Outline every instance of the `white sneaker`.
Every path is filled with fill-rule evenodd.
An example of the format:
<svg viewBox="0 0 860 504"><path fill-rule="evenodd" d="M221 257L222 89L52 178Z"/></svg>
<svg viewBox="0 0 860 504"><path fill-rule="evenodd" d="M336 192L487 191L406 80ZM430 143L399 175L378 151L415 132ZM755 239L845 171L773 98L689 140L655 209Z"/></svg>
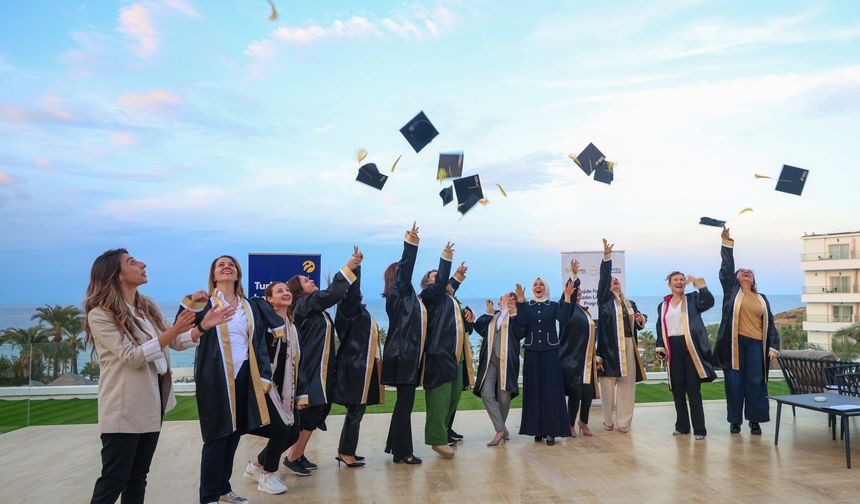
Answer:
<svg viewBox="0 0 860 504"><path fill-rule="evenodd" d="M256 466L251 462L249 461L243 473L243 477L251 481L258 482L262 473L262 466Z"/></svg>
<svg viewBox="0 0 860 504"><path fill-rule="evenodd" d="M233 504L247 504L249 499L240 496L233 491L228 492L230 493L225 494L220 497L219 502L225 502Z"/></svg>
<svg viewBox="0 0 860 504"><path fill-rule="evenodd" d="M286 485L278 477L276 473L264 473L260 476L257 488L258 491L264 493L274 495L285 493L288 489Z"/></svg>

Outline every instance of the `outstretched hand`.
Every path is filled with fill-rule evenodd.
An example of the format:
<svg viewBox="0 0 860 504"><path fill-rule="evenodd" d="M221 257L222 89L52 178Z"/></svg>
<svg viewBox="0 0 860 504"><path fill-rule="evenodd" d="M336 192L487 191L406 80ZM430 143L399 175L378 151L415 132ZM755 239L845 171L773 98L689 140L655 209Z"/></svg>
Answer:
<svg viewBox="0 0 860 504"><path fill-rule="evenodd" d="M575 278L578 274L580 264L577 259L573 259L570 264L570 270L571 276Z"/></svg>
<svg viewBox="0 0 860 504"><path fill-rule="evenodd" d="M359 267L363 259L363 255L357 246L354 246L354 251L352 256L347 263L347 267L353 271Z"/></svg>
<svg viewBox="0 0 860 504"><path fill-rule="evenodd" d="M495 313L495 306L493 301L487 298L486 303L486 313L491 314Z"/></svg>
<svg viewBox="0 0 860 504"><path fill-rule="evenodd" d="M453 255L454 251L454 243L452 242L447 242L445 247L443 251L445 253Z"/></svg>
<svg viewBox="0 0 860 504"><path fill-rule="evenodd" d="M468 268L465 264L465 262L461 262L460 266L457 268L456 272L462 275L465 275L468 269Z"/></svg>
<svg viewBox="0 0 860 504"><path fill-rule="evenodd" d="M730 240L732 239L730 235L730 229L724 226L721 233L721 238L724 240Z"/></svg>
<svg viewBox="0 0 860 504"><path fill-rule="evenodd" d="M574 283L572 280L568 279L565 284L564 289L564 302L571 302L572 295L574 291Z"/></svg>
<svg viewBox="0 0 860 504"><path fill-rule="evenodd" d="M190 299L194 302L201 302L209 300L209 294L205 291L199 290L189 295Z"/></svg>
<svg viewBox="0 0 860 504"><path fill-rule="evenodd" d="M466 322L470 324L474 322L475 318L474 313L468 306L464 310L464 318Z"/></svg>
<svg viewBox="0 0 860 504"><path fill-rule="evenodd" d="M611 255L613 250L614 244L609 244L605 238L603 239L602 239L604 250L604 255Z"/></svg>
<svg viewBox="0 0 860 504"><path fill-rule="evenodd" d="M414 220L411 230L408 231L409 235L414 239L418 238L419 229L417 226L415 221Z"/></svg>
<svg viewBox="0 0 860 504"><path fill-rule="evenodd" d="M234 306L224 306L226 307L215 308L208 311L199 325L200 329L207 332L211 328L230 321L235 313L237 308Z"/></svg>
<svg viewBox="0 0 860 504"><path fill-rule="evenodd" d="M177 336L188 331L194 327L196 315L193 311L184 308L177 317L172 327L172 328Z"/></svg>
<svg viewBox="0 0 860 504"><path fill-rule="evenodd" d="M524 290L523 286L521 284L517 283L515 286L515 294L517 302L522 303L525 301L525 297Z"/></svg>

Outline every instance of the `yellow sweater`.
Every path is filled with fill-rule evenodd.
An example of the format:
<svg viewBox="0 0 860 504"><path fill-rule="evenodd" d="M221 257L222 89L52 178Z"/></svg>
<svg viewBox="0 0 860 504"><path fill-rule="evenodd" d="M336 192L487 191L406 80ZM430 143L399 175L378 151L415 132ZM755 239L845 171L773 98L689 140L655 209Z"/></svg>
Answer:
<svg viewBox="0 0 860 504"><path fill-rule="evenodd" d="M739 312L738 329L739 334L745 336L755 339L761 340L763 335L763 308L758 296L753 293L748 293L743 296Z"/></svg>

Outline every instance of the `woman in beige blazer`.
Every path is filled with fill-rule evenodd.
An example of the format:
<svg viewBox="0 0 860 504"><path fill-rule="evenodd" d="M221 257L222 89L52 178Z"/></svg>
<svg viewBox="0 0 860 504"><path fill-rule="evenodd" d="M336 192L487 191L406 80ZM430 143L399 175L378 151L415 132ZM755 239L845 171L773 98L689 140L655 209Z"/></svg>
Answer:
<svg viewBox="0 0 860 504"><path fill-rule="evenodd" d="M98 399L98 420L102 443L102 472L94 487L91 503L114 503L121 494L123 503L143 503L146 478L158 438L163 416L176 402L172 386L167 346L180 350L194 346L196 342L191 333L195 318L193 311L182 312L172 327L168 327L157 306L151 299L138 293L137 288L147 282L144 262L134 259L124 248L106 251L94 261L85 301L87 339L99 354L100 372ZM229 318L230 311L224 310L219 313L212 311L210 324L222 318Z"/></svg>

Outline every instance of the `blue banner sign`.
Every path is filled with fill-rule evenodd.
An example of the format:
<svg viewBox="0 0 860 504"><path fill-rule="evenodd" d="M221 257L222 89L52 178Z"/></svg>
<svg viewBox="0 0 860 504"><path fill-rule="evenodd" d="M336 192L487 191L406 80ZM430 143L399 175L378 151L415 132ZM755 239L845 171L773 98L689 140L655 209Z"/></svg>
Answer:
<svg viewBox="0 0 860 504"><path fill-rule="evenodd" d="M307 276L320 286L321 254L284 254L248 253L248 282L247 297L263 297L266 288L272 281L281 281L285 282L293 276L298 274Z"/></svg>

